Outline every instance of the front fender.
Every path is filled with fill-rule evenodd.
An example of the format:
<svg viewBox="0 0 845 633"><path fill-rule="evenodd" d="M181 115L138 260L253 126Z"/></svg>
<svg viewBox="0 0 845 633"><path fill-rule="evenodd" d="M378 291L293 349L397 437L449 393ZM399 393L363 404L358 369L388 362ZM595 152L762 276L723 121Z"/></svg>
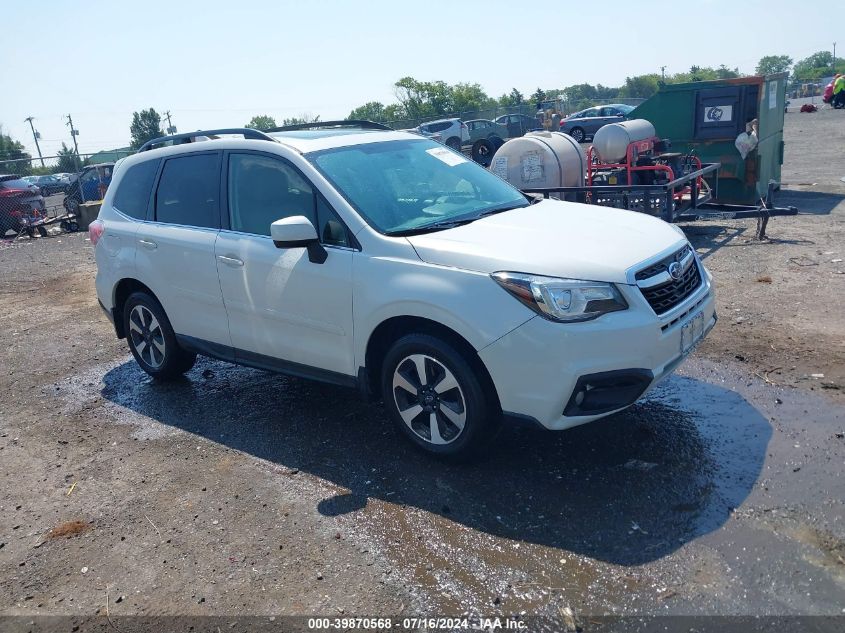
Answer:
<svg viewBox="0 0 845 633"><path fill-rule="evenodd" d="M486 274L429 264L419 260L359 257L353 263L355 342L355 359L358 366L363 366L368 342L374 330L387 319L404 316L425 318L446 326L464 338L476 350L482 349L533 317L534 313L514 299Z"/></svg>

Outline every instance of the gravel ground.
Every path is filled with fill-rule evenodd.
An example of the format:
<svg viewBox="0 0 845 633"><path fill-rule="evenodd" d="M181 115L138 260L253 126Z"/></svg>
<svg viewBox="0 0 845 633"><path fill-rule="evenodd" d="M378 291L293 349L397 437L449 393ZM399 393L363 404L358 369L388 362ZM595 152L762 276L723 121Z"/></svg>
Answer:
<svg viewBox="0 0 845 633"><path fill-rule="evenodd" d="M144 377L99 311L94 293L92 249L83 234L0 243L0 571L0 616L28 616L0 621L12 630L33 630L34 615L60 615L94 624L128 615L328 615L537 614L559 618L565 631L571 614L585 631L593 629L592 615L845 615L845 417L842 396L845 374L842 309L844 232L843 112L824 111L814 115L787 114L787 158L781 202L803 209L798 217L772 219L767 242L753 242L754 221L693 224L687 233L715 275L721 320L691 361L643 402L605 421L557 434L509 427L484 461L472 465L442 465L414 452L396 437L378 406L361 404L350 391L201 359L184 381L163 386ZM841 621L813 621L817 630L841 630Z"/></svg>

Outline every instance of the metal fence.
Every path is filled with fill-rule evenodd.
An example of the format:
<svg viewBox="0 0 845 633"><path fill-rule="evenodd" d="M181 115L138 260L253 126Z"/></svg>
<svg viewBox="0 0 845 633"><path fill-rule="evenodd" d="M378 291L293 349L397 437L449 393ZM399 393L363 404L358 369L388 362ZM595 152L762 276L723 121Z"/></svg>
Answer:
<svg viewBox="0 0 845 633"><path fill-rule="evenodd" d="M0 174L15 174L23 176L34 175L42 175L56 173L77 173L87 166L97 164L112 163L135 152L130 150L114 150L85 154L71 154L51 156L21 158L0 160Z"/></svg>

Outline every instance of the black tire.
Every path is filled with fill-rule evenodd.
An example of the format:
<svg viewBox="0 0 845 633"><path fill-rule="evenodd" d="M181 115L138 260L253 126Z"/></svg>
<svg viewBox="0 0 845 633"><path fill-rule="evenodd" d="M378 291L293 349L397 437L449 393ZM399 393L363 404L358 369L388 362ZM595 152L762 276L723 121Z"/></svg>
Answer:
<svg viewBox="0 0 845 633"><path fill-rule="evenodd" d="M481 139L472 144L471 155L473 161L485 167L487 167L491 164L493 156L497 149L492 141L488 139Z"/></svg>
<svg viewBox="0 0 845 633"><path fill-rule="evenodd" d="M576 142L581 143L586 139L586 135L583 129L579 127L575 127L568 133Z"/></svg>
<svg viewBox="0 0 845 633"><path fill-rule="evenodd" d="M152 377L161 380L171 380L180 376L192 368L196 360L196 354L185 350L178 345L175 334L163 308L155 298L144 292L135 292L129 296L124 305L124 328L130 350L141 368ZM148 315L155 318L151 321L147 319Z"/></svg>
<svg viewBox="0 0 845 633"><path fill-rule="evenodd" d="M460 152L461 148L461 140L457 137L451 137L444 143L449 147L459 152Z"/></svg>
<svg viewBox="0 0 845 633"><path fill-rule="evenodd" d="M496 151L503 145L505 141L501 137L497 135L492 135L488 138L493 144L494 148Z"/></svg>
<svg viewBox="0 0 845 633"><path fill-rule="evenodd" d="M501 424L501 416L494 395L490 393L469 361L450 344L434 336L423 334L409 334L396 341L386 354L382 367L382 389L385 408L400 434L418 448L428 453L445 459L460 460L470 458L495 437ZM421 357L425 384L420 377L418 358ZM410 388L417 387L416 395L400 385L403 381ZM456 386L447 387L447 382Z"/></svg>

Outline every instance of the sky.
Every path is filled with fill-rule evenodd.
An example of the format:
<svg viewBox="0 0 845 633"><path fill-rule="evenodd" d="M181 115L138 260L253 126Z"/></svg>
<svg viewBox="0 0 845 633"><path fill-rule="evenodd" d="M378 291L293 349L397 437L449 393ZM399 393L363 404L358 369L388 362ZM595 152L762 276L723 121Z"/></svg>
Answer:
<svg viewBox="0 0 845 633"><path fill-rule="evenodd" d="M478 83L495 98L515 87L525 94L580 83L622 85L624 77L654 72L685 72L693 65L718 67L721 63L749 74L764 54L787 54L798 60L820 50L830 50L845 21L845 3L841 0L696 0L692 2L637 0L594 2L532 2L524 0L329 1L193 0L98 1L28 0L3 7L3 81L0 88L0 126L36 156L27 116L34 116L44 156L54 155L63 142L73 144L65 116L72 115L81 153L128 146L132 112L152 107L161 113L169 110L179 131L242 126L257 114L268 114L278 120L307 113L329 120L346 117L353 108L369 101L394 102L393 84L400 78ZM845 57L845 37L840 37L837 57Z"/></svg>

